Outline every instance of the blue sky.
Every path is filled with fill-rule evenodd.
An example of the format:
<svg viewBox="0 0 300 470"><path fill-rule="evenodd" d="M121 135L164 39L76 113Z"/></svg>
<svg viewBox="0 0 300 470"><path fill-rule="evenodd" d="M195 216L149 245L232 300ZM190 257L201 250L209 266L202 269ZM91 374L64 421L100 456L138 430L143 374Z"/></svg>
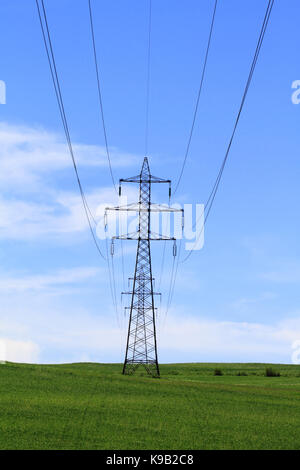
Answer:
<svg viewBox="0 0 300 470"><path fill-rule="evenodd" d="M292 82L300 78L297 58L299 2L276 0L257 66L218 194L205 230L205 244L201 251L193 253L186 263L180 263L174 299L164 322L164 307L159 315L159 357L161 361L232 361L291 362L292 346L300 337L299 287L300 283L299 212L299 176L300 166L298 145L300 105L292 104ZM6 105L0 105L0 227L1 249L0 287L1 303L0 340L6 344L8 359L31 362L122 361L127 320L119 304L118 322L112 305L106 266L95 250L84 217L55 99L34 0L3 0L0 7L2 51L0 61L0 79L6 83ZM186 146L202 68L213 5L213 0L153 0L152 25L149 139L149 158L153 174L177 181ZM227 146L248 74L267 2L259 0L228 0L219 2L198 116L186 169L175 200L180 203L203 203L207 198ZM94 21L108 138L116 179L138 174L144 154L148 0L94 0ZM87 0L45 0L70 131L81 178L89 203L94 210L102 203L116 204L105 156L103 134L100 125ZM135 255L133 241L124 244L126 278L132 275ZM166 301L172 261L172 246L167 246L168 255L161 286ZM123 289L119 246L115 261L117 293ZM154 249L154 272L159 279L162 246Z"/></svg>

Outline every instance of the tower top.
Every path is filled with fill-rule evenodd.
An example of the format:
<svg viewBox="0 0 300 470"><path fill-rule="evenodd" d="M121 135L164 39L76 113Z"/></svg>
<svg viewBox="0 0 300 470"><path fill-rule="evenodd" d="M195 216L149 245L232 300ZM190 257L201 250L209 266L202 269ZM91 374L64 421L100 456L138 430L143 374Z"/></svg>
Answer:
<svg viewBox="0 0 300 470"><path fill-rule="evenodd" d="M141 177L150 177L150 169L149 165L148 158L149 157L145 156L143 162L141 172Z"/></svg>

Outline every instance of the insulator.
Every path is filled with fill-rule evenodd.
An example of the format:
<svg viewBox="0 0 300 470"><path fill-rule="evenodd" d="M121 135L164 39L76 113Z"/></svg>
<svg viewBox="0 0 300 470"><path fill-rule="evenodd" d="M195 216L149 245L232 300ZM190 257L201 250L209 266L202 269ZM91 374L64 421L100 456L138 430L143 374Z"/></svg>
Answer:
<svg viewBox="0 0 300 470"><path fill-rule="evenodd" d="M119 186L119 196L121 196L121 183Z"/></svg>
<svg viewBox="0 0 300 470"><path fill-rule="evenodd" d="M184 228L184 213L182 210L182 231Z"/></svg>
<svg viewBox="0 0 300 470"><path fill-rule="evenodd" d="M107 213L105 210L104 217L104 229L106 233L107 230Z"/></svg>
<svg viewBox="0 0 300 470"><path fill-rule="evenodd" d="M176 257L177 255L177 248L176 241L175 239L173 246L173 256Z"/></svg>
<svg viewBox="0 0 300 470"><path fill-rule="evenodd" d="M169 199L171 199L171 185L169 185Z"/></svg>
<svg viewBox="0 0 300 470"><path fill-rule="evenodd" d="M112 239L111 246L111 256L114 256L114 242Z"/></svg>

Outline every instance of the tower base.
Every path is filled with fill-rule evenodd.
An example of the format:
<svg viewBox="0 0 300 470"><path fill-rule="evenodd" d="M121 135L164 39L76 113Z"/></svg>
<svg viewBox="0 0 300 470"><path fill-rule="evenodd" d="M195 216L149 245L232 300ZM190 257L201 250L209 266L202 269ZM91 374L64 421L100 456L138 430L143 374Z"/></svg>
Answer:
<svg viewBox="0 0 300 470"><path fill-rule="evenodd" d="M158 378L160 377L160 373L158 363L154 362L150 362L144 363L146 362L139 362L127 361L124 363L123 370L123 375L133 375L137 369L141 366L145 368L146 372L150 375Z"/></svg>

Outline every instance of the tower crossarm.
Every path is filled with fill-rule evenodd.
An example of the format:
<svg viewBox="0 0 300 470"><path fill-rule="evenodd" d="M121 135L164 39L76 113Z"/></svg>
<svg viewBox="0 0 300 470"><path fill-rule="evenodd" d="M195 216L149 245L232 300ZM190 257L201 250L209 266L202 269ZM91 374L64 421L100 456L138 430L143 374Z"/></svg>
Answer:
<svg viewBox="0 0 300 470"><path fill-rule="evenodd" d="M135 232L134 232L126 234L115 236L112 237L113 240L137 240L142 239L154 241L175 241L176 239L175 237L171 237L160 234L154 232L150 232L148 236L148 234L143 236L139 231Z"/></svg>
<svg viewBox="0 0 300 470"><path fill-rule="evenodd" d="M158 204L152 203L149 207L140 203L131 203L133 204L123 205L125 206L106 207L105 210L106 212L111 211L125 211L130 212L128 211L137 212L168 212L172 213L179 212L183 213L184 211L183 209L179 208L175 208L171 207L166 204Z"/></svg>
<svg viewBox="0 0 300 470"><path fill-rule="evenodd" d="M132 295L133 293L133 291L130 291L126 292L121 292L121 295ZM150 293L150 295L162 295L161 293L157 292L152 292L154 293Z"/></svg>
<svg viewBox="0 0 300 470"><path fill-rule="evenodd" d="M127 178L123 178L119 180L119 197L121 194L121 188L123 183L136 183L140 185L140 187L144 185L148 185L151 186L151 184L160 183L165 183L169 184L169 199L171 196L171 180L158 177L151 175L148 160L147 156L146 158L145 156L144 160L140 174L132 177Z"/></svg>
<svg viewBox="0 0 300 470"><path fill-rule="evenodd" d="M123 178L119 180L119 182L120 184L125 183L139 183L137 184L144 183L166 183L171 184L171 180L167 179L165 179L153 176L154 175L148 175L145 177L144 178L141 174L139 175L127 178Z"/></svg>

